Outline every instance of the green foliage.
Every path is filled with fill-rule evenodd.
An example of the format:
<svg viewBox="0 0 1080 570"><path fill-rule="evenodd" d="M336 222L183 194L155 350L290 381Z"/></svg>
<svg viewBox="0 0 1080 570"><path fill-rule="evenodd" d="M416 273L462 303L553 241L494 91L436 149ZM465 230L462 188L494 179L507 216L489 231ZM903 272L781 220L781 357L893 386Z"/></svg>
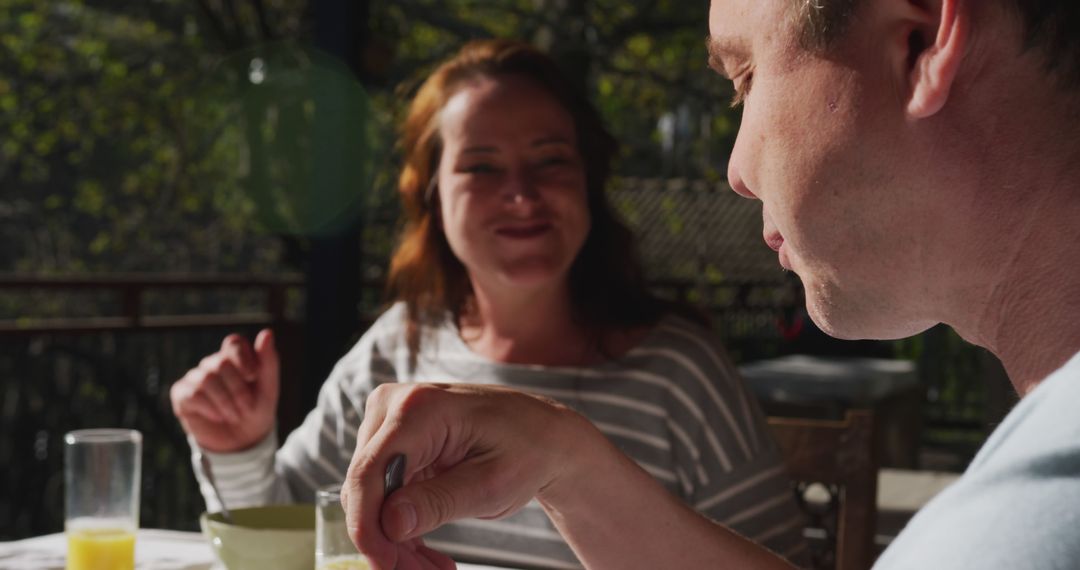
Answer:
<svg viewBox="0 0 1080 570"><path fill-rule="evenodd" d="M588 91L623 146L620 174L720 177L738 118L726 105L729 87L704 68L707 3L613 0L404 0L372 4L364 63L367 89L345 79L348 73L310 49L310 12L304 0L225 0L216 4L171 0L132 4L118 0L0 0L0 133L0 238L0 272L55 273L138 271L274 271L299 261L288 252L302 252L307 235L340 222L340 213L362 209L367 221L364 248L379 266L394 242L396 162L391 144L407 98L432 67L470 38L497 36L526 38L550 50ZM362 125L348 141L328 142L316 134L314 120L320 94L336 88L354 102L343 111ZM692 158L673 173L659 152L658 116L682 107L697 117L691 139L679 151ZM313 198L309 189L327 174L319 161L334 144L345 144L354 161L338 177L358 180L355 194ZM665 217L669 231L682 232L680 220ZM629 212L630 217L651 216L649 212Z"/></svg>
<svg viewBox="0 0 1080 570"><path fill-rule="evenodd" d="M738 112L730 109L731 86L707 70L704 40L707 33L707 1L690 5L677 1L582 0L568 3L560 0L509 0L497 2L474 0L403 0L388 4L378 20L378 30L396 43L396 72L385 77L389 83L402 85L407 94L431 69L433 65L454 51L462 42L479 37L514 37L535 41L566 62L571 73L584 73L581 81L623 147L620 173L641 176L666 175L658 146L657 119L685 105L695 117L688 150L693 159L677 175L720 177L737 128Z"/></svg>
<svg viewBox="0 0 1080 570"><path fill-rule="evenodd" d="M141 271L220 271L274 267L275 239L251 235L250 211L233 155L219 143L235 135L221 126L230 109L220 98L205 97L203 76L216 58L206 39L192 29L197 16L189 2L163 0L134 10L121 3L64 1L2 0L0 24L0 132L10 133L0 148L0 204L18 204L17 208L0 208L5 246L0 251L0 270L38 273Z"/></svg>

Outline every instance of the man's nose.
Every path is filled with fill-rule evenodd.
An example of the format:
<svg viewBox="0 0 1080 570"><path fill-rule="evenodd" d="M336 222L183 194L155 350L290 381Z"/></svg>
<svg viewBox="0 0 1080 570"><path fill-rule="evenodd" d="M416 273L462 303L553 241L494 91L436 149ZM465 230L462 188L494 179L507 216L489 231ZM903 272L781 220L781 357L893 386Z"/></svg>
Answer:
<svg viewBox="0 0 1080 570"><path fill-rule="evenodd" d="M733 156L728 166L728 182L734 192L745 198L754 199L758 198L749 188L742 176Z"/></svg>

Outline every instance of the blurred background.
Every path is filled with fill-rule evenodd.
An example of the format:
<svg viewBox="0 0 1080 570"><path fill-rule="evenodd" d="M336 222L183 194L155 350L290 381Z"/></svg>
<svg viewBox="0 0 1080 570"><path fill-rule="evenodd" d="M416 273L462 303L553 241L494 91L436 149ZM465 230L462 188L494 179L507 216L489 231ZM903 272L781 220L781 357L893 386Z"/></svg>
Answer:
<svg viewBox="0 0 1080 570"><path fill-rule="evenodd" d="M279 429L287 433L303 418L328 370L383 308L383 276L397 230L395 128L410 97L432 66L471 38L524 37L549 51L600 110L621 145L611 199L636 232L656 291L707 309L737 362L763 387L759 392L768 413L834 417L850 406L875 408L896 438L883 442L883 464L913 470L960 471L1015 399L997 360L942 327L900 342L839 342L823 336L806 317L798 278L781 270L761 238L760 205L737 196L725 186L726 161L741 117L730 105L730 85L706 69L707 0L0 0L0 465L0 541L62 530L61 435L70 429L109 426L137 427L145 436L142 526L195 530L202 503L190 471L189 450L168 403L168 386L234 330L251 335L263 326L274 326L285 361ZM910 363L883 376L881 391L801 394L773 375L769 363L795 353L830 359L875 358Z"/></svg>

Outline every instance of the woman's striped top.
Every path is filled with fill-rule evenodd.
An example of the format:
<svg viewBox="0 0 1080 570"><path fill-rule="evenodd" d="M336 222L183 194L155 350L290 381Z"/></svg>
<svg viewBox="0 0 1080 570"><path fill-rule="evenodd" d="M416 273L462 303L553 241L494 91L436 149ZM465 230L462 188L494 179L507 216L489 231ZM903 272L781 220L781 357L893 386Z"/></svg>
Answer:
<svg viewBox="0 0 1080 570"><path fill-rule="evenodd" d="M452 321L424 329L421 351L414 372L409 373L404 306L398 303L384 314L336 366L320 392L317 406L279 449L273 434L251 450L232 454L207 453L225 501L233 507L290 502L313 502L315 488L343 481L354 449L367 395L377 385L388 382L454 382L503 385L556 399L590 419L619 448L676 495L707 516L792 559L799 560L803 551L802 520L776 447L769 436L763 415L714 335L703 328L675 316L664 317L640 344L619 358L592 367L549 367L495 363L470 351ZM426 536L425 543L460 560L522 568L577 568L581 567L535 500L513 516L499 520L468 520L452 523ZM209 510L218 507L196 463L195 467Z"/></svg>

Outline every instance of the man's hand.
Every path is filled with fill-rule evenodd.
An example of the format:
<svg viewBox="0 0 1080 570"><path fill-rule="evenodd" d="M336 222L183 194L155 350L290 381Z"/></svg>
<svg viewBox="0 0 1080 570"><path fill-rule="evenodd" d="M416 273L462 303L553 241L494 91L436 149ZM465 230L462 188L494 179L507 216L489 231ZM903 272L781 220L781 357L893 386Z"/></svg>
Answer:
<svg viewBox="0 0 1080 570"><path fill-rule="evenodd" d="M280 384L278 358L271 331L265 328L257 336L254 347L242 336L234 334L225 338L219 351L206 357L171 387L170 394L173 410L183 428L204 450L222 453L240 451L253 446L268 435L274 424Z"/></svg>
<svg viewBox="0 0 1080 570"><path fill-rule="evenodd" d="M364 418L341 495L351 537L377 570L453 568L452 562L429 549L418 549L412 540L452 520L471 517L491 519L511 515L547 487L568 476L567 470L580 442L591 434L603 438L584 418L557 403L504 388L488 386L405 384L380 385L368 398ZM391 459L400 453L406 456L405 486L384 498L384 476Z"/></svg>

